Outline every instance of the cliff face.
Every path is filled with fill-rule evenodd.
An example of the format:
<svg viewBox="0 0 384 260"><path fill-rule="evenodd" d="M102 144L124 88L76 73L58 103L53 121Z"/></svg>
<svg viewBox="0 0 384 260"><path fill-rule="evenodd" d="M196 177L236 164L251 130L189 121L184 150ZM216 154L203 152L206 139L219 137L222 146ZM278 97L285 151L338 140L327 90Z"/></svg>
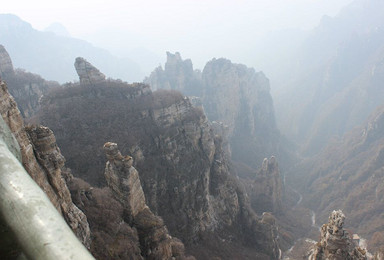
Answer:
<svg viewBox="0 0 384 260"><path fill-rule="evenodd" d="M229 60L221 59L214 59L206 64L202 76L205 87L203 98L203 104L208 117L212 120L217 121L221 121L228 126L230 144L232 153L232 157L234 161L240 162L257 169L265 157L269 157L273 154L278 155L279 134L275 122L273 103L269 91L269 82L262 72L257 73L252 69L240 64L233 64Z"/></svg>
<svg viewBox="0 0 384 260"><path fill-rule="evenodd" d="M104 167L97 161L102 161L104 157L102 149L105 139L122 144L120 148L123 154L131 154L134 160L133 165L140 170L140 178L148 207L157 215L161 216L172 234L181 239L186 245L187 251L196 256L207 257L219 256L225 258L245 256L246 252L253 252L256 259L277 258L278 248L276 242L276 226L272 223L260 221L250 207L244 192L231 175L229 161L222 147L222 139L214 134L212 126L200 108L196 108L178 92L161 90L152 93L147 85L129 85L114 81L107 81L101 84L73 86L58 90L46 96L40 118L45 123L54 129L63 152L75 174L97 185L104 184L100 181ZM137 212L142 208L141 195L134 195L132 212ZM108 179L113 191L122 190L114 188L119 186L115 176ZM128 165L130 160L126 158Z"/></svg>
<svg viewBox="0 0 384 260"><path fill-rule="evenodd" d="M49 82L43 79L39 76L31 73L26 72L22 70L14 69L12 63L11 59L8 53L2 45L0 45L0 77L7 83L9 87L9 91L15 99L17 103L21 113L24 118L30 118L37 112L40 107L40 100L44 93L53 88L58 87L58 84L55 82Z"/></svg>
<svg viewBox="0 0 384 260"><path fill-rule="evenodd" d="M5 75L9 75L14 74L14 70L11 58L6 50L3 45L0 45L0 77L2 77L2 79Z"/></svg>
<svg viewBox="0 0 384 260"><path fill-rule="evenodd" d="M328 223L323 225L321 229L321 235L320 240L310 254L308 260L324 260L328 259L341 260L347 259L356 260L367 260L367 252L354 243L346 230L344 230L344 223L345 217L341 210L333 211L329 218Z"/></svg>
<svg viewBox="0 0 384 260"><path fill-rule="evenodd" d="M154 215L145 203L145 196L140 181L139 175L136 169L132 165L134 160L129 156L122 156L115 143L108 142L103 146L108 160L105 170L105 175L107 183L115 197L123 206L124 214L124 220L137 229L143 257L146 259L185 259L184 252L184 245L177 239L171 237L161 218Z"/></svg>
<svg viewBox="0 0 384 260"><path fill-rule="evenodd" d="M0 83L0 113L14 135L20 147L20 151L22 156L22 164L26 170L47 195L53 204L62 215L75 233L85 246L89 247L90 243L90 232L86 216L74 205L64 179L70 177L70 173L64 168L64 158L57 147L55 138L51 130L45 127L40 126L36 127L25 127L21 115L13 98L8 92L6 85L2 80Z"/></svg>
<svg viewBox="0 0 384 260"><path fill-rule="evenodd" d="M154 88L175 89L181 91L188 96L198 96L210 121L219 121L226 125L233 160L247 165L257 169L265 157L278 154L280 138L275 122L273 103L269 91L269 82L262 72L257 72L243 65L235 64L225 59L214 59L207 63L201 75L197 71L193 71L191 60L182 60L179 53L171 54L167 52L167 60L164 71L160 66L144 81Z"/></svg>
<svg viewBox="0 0 384 260"><path fill-rule="evenodd" d="M177 52L174 54L167 52L167 60L165 64L164 69L160 66L153 71L150 76L144 79L144 83L149 84L153 90L162 89L171 89L180 91L188 96L201 96L203 89L202 90L201 72L193 69L192 61L190 59L184 60L181 57L180 53Z"/></svg>

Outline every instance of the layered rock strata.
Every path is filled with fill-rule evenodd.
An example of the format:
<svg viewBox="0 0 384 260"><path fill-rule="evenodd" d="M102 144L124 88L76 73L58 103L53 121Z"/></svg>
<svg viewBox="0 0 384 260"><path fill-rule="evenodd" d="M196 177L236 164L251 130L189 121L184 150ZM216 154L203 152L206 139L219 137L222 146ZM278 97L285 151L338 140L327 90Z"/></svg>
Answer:
<svg viewBox="0 0 384 260"><path fill-rule="evenodd" d="M2 80L0 83L0 113L18 142L20 148L22 163L25 169L46 194L57 209L64 217L67 222L74 232L85 246L89 247L90 243L90 231L86 216L73 204L71 197L64 178L70 176L64 166L64 158L61 154L52 131L45 127L40 126L32 127L25 127L21 115L13 98L8 92L6 84Z"/></svg>
<svg viewBox="0 0 384 260"><path fill-rule="evenodd" d="M308 259L313 260L324 260L328 259L333 260L343 260L347 259L354 260L367 260L367 251L359 247L352 240L348 232L344 229L344 225L345 217L342 211L338 210L339 211L333 211L329 217L329 221L321 227L321 235L320 240L310 254Z"/></svg>

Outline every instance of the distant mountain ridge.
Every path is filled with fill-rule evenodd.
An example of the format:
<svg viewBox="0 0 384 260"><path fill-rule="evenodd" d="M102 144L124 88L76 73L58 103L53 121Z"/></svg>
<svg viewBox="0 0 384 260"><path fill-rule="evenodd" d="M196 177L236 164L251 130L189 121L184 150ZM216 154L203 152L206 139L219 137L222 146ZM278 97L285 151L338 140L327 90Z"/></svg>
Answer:
<svg viewBox="0 0 384 260"><path fill-rule="evenodd" d="M296 61L290 69L291 74L285 81L284 89L285 93L275 97L278 124L282 132L294 139L302 146L303 154L312 155L320 151L333 136L341 136L354 127L364 122L365 118L378 106L384 103L383 93L381 83L384 79L384 74L382 68L384 60L384 23L382 16L384 9L384 2L376 0L356 0L341 11L339 15L333 18L325 16L318 27L312 31L292 58Z"/></svg>
<svg viewBox="0 0 384 260"><path fill-rule="evenodd" d="M69 37L59 36L52 32L44 32L34 29L30 24L11 14L0 14L0 42L8 51L11 57L15 67L19 67L40 75L46 79L58 81L62 83L72 81L77 78L76 73L73 68L73 60L79 56L91 57L91 61L112 77L117 78L131 82L135 82L141 81L144 76L138 64L128 59L120 59L114 56L107 51L96 47L85 41Z"/></svg>

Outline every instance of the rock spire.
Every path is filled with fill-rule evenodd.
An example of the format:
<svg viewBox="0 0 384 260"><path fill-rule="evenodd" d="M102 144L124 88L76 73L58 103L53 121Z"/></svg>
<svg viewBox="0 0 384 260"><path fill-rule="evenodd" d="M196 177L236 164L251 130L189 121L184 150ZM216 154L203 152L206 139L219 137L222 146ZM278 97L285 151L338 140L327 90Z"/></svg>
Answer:
<svg viewBox="0 0 384 260"><path fill-rule="evenodd" d="M354 260L367 260L367 251L361 248L353 242L348 232L343 228L344 224L345 216L341 210L334 210L329 217L328 223L323 225L321 229L321 235L320 240L310 254L308 260L324 260L328 259L333 260L343 260L347 259Z"/></svg>
<svg viewBox="0 0 384 260"><path fill-rule="evenodd" d="M75 68L79 77L80 83L84 85L94 84L99 83L105 81L105 75L102 73L95 67L85 59L81 57L77 57L75 61Z"/></svg>
<svg viewBox="0 0 384 260"><path fill-rule="evenodd" d="M14 73L14 69L11 58L6 50L3 45L0 45L0 77L4 77L4 75L13 75Z"/></svg>

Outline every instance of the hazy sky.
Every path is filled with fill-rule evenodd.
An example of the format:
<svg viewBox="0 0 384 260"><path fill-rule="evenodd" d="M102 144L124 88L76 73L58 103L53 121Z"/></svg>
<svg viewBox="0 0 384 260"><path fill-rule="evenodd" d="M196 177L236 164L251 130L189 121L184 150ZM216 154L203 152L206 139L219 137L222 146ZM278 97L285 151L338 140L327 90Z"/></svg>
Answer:
<svg viewBox="0 0 384 260"><path fill-rule="evenodd" d="M127 53L132 49L139 47L163 56L165 51L180 51L183 57L190 57L199 64L215 56L231 56L235 48L239 49L251 44L266 31L290 28L310 29L316 25L324 14L333 16L344 6L353 0L192 0L111 0L107 1L99 0L69 0L63 1L45 0L12 0L2 4L0 9L2 13L12 13L17 15L22 19L32 24L34 28L42 30L55 21L64 25L72 36L88 40L99 46L108 48L113 52Z"/></svg>

